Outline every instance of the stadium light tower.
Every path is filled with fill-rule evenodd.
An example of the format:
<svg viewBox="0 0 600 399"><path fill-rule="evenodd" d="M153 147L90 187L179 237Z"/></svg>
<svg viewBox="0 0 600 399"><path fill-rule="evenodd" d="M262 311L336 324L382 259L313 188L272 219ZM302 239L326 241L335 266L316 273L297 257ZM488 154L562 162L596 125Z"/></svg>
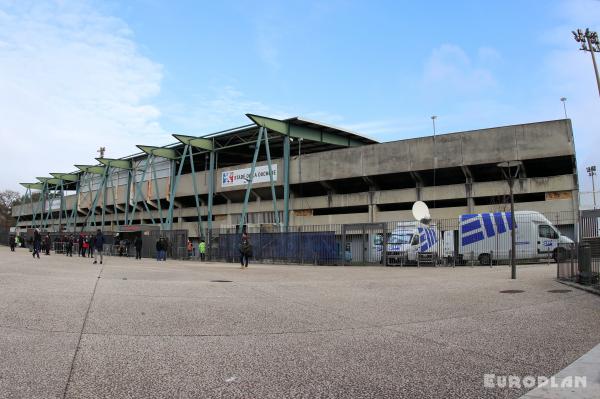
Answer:
<svg viewBox="0 0 600 399"><path fill-rule="evenodd" d="M518 175L522 162L520 161L506 161L498 164L497 166L501 169L504 176L508 183L510 192L511 218L511 260L510 258L511 266L511 279L516 279L516 238L515 231L516 225L514 209L514 201L513 188L514 182Z"/></svg>
<svg viewBox="0 0 600 399"><path fill-rule="evenodd" d="M592 185L593 203L593 208L595 211L596 207L596 203L595 188L595 184L596 166L594 165L590 166L589 165L586 169L589 176L591 177L592 181Z"/></svg>
<svg viewBox="0 0 600 399"><path fill-rule="evenodd" d="M581 43L581 47L580 50L585 51L589 51L591 55L595 73L599 94L600 96L600 79L594 53L596 52L600 52L600 45L597 32L590 31L589 28L584 31L580 29L576 31L572 31L575 40L579 43Z"/></svg>
<svg viewBox="0 0 600 399"><path fill-rule="evenodd" d="M562 102L564 111L565 119L568 119L567 115L566 104L567 98L565 97L561 97L560 100Z"/></svg>

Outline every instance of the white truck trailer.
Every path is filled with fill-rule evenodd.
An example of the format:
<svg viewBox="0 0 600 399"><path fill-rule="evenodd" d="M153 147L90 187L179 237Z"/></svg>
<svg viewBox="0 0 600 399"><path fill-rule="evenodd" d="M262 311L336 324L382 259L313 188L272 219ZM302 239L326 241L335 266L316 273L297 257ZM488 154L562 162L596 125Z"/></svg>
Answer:
<svg viewBox="0 0 600 399"><path fill-rule="evenodd" d="M511 255L511 230L512 224L510 212L498 212L494 213L468 214L459 216L458 242L450 243L444 242L445 252L454 247L454 252L443 254L450 259L455 255L457 263L477 262L482 265L489 265L495 262L509 261ZM533 211L516 211L515 216L515 227L516 243L515 258L521 260L536 260L550 258L557 260L566 255L566 249L573 241L560 233L556 227L541 213ZM453 234L444 234L449 239L453 238Z"/></svg>

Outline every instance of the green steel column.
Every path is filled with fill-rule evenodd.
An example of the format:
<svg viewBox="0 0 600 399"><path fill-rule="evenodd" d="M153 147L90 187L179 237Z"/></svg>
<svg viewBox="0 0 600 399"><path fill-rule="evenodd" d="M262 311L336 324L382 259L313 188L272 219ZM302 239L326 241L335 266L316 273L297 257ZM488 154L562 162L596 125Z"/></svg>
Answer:
<svg viewBox="0 0 600 399"><path fill-rule="evenodd" d="M31 228L34 228L34 223L36 215L36 212L33 205L33 193L30 188L29 190L30 196L29 201L32 214Z"/></svg>
<svg viewBox="0 0 600 399"><path fill-rule="evenodd" d="M115 195L115 186L114 177L111 176L111 190L113 205L113 210L112 225L117 224L115 225L119 226L118 215L117 199L117 195ZM117 169L117 191L118 189L118 175L119 171ZM111 225L111 229L112 231L112 227ZM118 190L117 193L118 195Z"/></svg>
<svg viewBox="0 0 600 399"><path fill-rule="evenodd" d="M101 216L102 229L104 229L105 223L105 219L106 205L108 193L107 194L108 182L108 178L110 175L111 185L113 184L112 173L110 166L106 166L106 174L105 181L103 189L103 200ZM95 212L94 213L94 225L96 228L96 223Z"/></svg>
<svg viewBox="0 0 600 399"><path fill-rule="evenodd" d="M189 149L189 157L191 165L192 174L192 178L194 191L194 195L197 214L197 224L198 234L199 238L205 237L202 230L202 224L200 208L198 194L195 169L192 146L189 146L188 151Z"/></svg>
<svg viewBox="0 0 600 399"><path fill-rule="evenodd" d="M214 178L214 151L211 150L209 157L209 183L208 206L208 214L207 227L210 233L212 229L212 213L214 190L215 179Z"/></svg>
<svg viewBox="0 0 600 399"><path fill-rule="evenodd" d="M284 216L284 227L287 232L289 225L289 174L290 152L290 136L284 136L284 144L283 148L284 152Z"/></svg>
<svg viewBox="0 0 600 399"><path fill-rule="evenodd" d="M89 212L88 213L88 218L91 211L92 213L94 226L96 226L96 208L98 199L101 191L103 192L103 195L105 198L106 194L105 186L108 174L109 167L106 167L103 174L95 196ZM90 227L92 223L88 220L85 227ZM101 218L104 219L104 214ZM103 210L105 208L103 205Z"/></svg>
<svg viewBox="0 0 600 399"><path fill-rule="evenodd" d="M163 219L162 206L160 201L160 197L159 188L158 184L154 158L153 156L152 163L152 167L153 179L155 187L156 194L155 196L159 211L160 222L161 230L163 230Z"/></svg>
<svg viewBox="0 0 600 399"><path fill-rule="evenodd" d="M47 189L47 184L45 181L43 185L42 192L40 193L40 197L38 201L38 207L40 218L40 222L39 227L42 228L43 226L44 217L45 211L45 205ZM37 221L36 223L36 228L37 226Z"/></svg>
<svg viewBox="0 0 600 399"><path fill-rule="evenodd" d="M134 207L130 216L132 222L133 221L137 207L138 200L140 195L142 191L142 184L145 180L146 175L148 166L150 162L152 155L149 155L146 159L142 173L142 175L139 182L136 182L135 173L133 179L133 183L136 187L134 199ZM143 202L145 210L151 215L149 208L146 201L144 200ZM154 218L152 216L152 224L155 224Z"/></svg>
<svg viewBox="0 0 600 399"><path fill-rule="evenodd" d="M58 227L59 232L61 231L62 227L62 221L64 209L64 190L63 181L61 178L60 183L60 204L59 223L59 229Z"/></svg>
<svg viewBox="0 0 600 399"><path fill-rule="evenodd" d="M53 220L52 209L52 205L53 205L57 190L55 185L54 193L51 200L48 200L48 212L46 215L45 220L44 218L43 228L47 228L49 219ZM45 209L45 205L44 203L44 207Z"/></svg>
<svg viewBox="0 0 600 399"><path fill-rule="evenodd" d="M245 218L247 211L248 203L251 190L257 160L261 142L263 133L263 129L260 127L257 141L250 173L249 178L247 182L247 186L243 206L242 213L240 217L239 230L240 235L243 231L243 228L245 224Z"/></svg>
<svg viewBox="0 0 600 399"><path fill-rule="evenodd" d="M125 206L125 225L129 225L131 224L129 220L129 209L130 203L131 197L130 199L131 194L130 192L132 179L132 175L133 171L132 170L128 170L127 185L126 185Z"/></svg>
<svg viewBox="0 0 600 399"><path fill-rule="evenodd" d="M177 174L174 182L171 186L170 199L168 214L168 222L169 230L172 230L173 220L173 213L175 200L175 196L179 180L183 167L186 156L188 151L189 145L185 145L184 149L181 156L180 163Z"/></svg>
<svg viewBox="0 0 600 399"><path fill-rule="evenodd" d="M80 182L81 178L77 180L76 185L76 191L74 203L71 213L70 217L68 219L67 230L70 231L71 225L72 222L73 224L73 233L75 232L76 228L77 218L78 214L77 212L79 197L80 188L81 184Z"/></svg>
<svg viewBox="0 0 600 399"><path fill-rule="evenodd" d="M270 183L271 189L275 221L278 227L280 223L277 206L277 202L272 170L272 165L270 153L270 149L268 139L268 132L266 128L261 127L261 129L264 129L264 135L268 167L268 171L270 179Z"/></svg>

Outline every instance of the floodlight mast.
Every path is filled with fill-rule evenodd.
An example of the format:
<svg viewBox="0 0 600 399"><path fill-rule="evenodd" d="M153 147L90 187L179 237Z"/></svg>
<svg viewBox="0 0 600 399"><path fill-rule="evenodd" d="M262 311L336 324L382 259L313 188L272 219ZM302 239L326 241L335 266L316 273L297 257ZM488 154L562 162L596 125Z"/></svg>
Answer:
<svg viewBox="0 0 600 399"><path fill-rule="evenodd" d="M575 41L581 44L580 50L585 51L589 51L591 55L595 73L598 88L599 96L600 94L600 79L594 53L596 52L600 52L600 44L597 32L590 31L589 28L584 31L577 29L577 31L572 31Z"/></svg>
<svg viewBox="0 0 600 399"><path fill-rule="evenodd" d="M586 168L588 175L591 177L592 181L592 186L593 204L593 210L597 209L596 206L595 184L596 167L597 166L594 165L586 167Z"/></svg>

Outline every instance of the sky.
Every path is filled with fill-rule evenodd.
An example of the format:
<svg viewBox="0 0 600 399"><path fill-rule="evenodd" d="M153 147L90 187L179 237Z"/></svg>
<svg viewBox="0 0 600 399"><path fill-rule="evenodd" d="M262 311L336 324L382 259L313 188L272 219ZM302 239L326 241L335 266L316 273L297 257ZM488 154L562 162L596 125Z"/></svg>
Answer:
<svg viewBox="0 0 600 399"><path fill-rule="evenodd" d="M574 130L581 191L592 190L585 166L600 165L598 123L600 100L590 55L580 50L570 31L581 27L600 31L600 0L548 1L350 1L162 1L156 0L52 1L0 0L0 188L23 191L18 182L30 182L51 172L72 172L75 164L93 164L99 147L106 146L106 157L116 158L138 152L135 144L162 145L174 142L171 134L201 135L249 123L246 112L279 117L300 116L343 127L385 142L433 134L430 116L435 115L437 132L442 133L565 118L561 97L567 97L566 108Z"/></svg>

